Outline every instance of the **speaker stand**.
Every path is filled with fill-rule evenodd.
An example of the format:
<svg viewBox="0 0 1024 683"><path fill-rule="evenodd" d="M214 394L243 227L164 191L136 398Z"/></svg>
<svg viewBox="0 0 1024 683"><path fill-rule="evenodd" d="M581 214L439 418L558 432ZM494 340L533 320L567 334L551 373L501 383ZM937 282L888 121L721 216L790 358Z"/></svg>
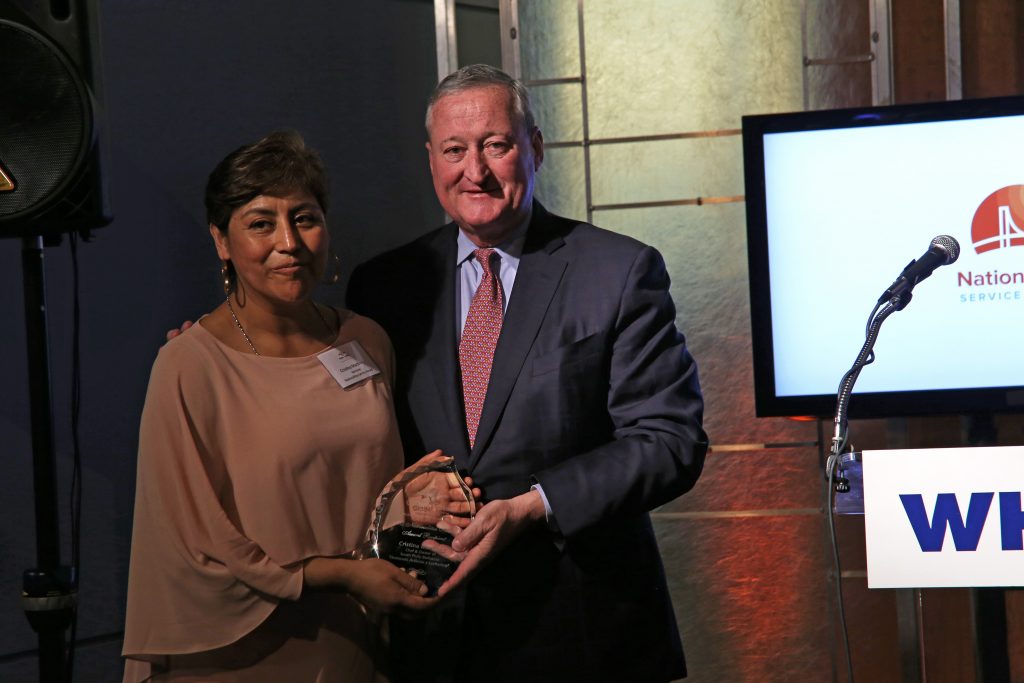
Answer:
<svg viewBox="0 0 1024 683"><path fill-rule="evenodd" d="M56 469L53 441L52 411L43 254L44 242L41 236L23 237L22 259L23 269L32 434L37 566L25 571L23 577L22 605L31 626L38 636L39 673L41 683L64 683L68 676L68 654L65 633L72 621L77 601L77 579L69 568L60 565Z"/></svg>

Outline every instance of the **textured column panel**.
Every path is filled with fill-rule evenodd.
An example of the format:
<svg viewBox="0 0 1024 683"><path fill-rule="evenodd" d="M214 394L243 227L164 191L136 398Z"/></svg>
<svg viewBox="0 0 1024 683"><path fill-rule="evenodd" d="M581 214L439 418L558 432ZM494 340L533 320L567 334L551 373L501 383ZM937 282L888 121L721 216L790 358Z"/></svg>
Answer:
<svg viewBox="0 0 1024 683"><path fill-rule="evenodd" d="M806 56L811 59L846 59L869 55L878 45L872 43L868 1L863 0L831 0L827 2L806 2L806 15L807 35ZM871 80L872 62L809 65L806 70L809 109L824 109L872 105Z"/></svg>
<svg viewBox="0 0 1024 683"><path fill-rule="evenodd" d="M526 81L580 76L577 10L576 0L519 0L519 14L522 78Z"/></svg>
<svg viewBox="0 0 1024 683"><path fill-rule="evenodd" d="M802 108L800 15L797 0L758 1L730 0L646 0L642 2L587 1L584 12L591 136L595 138L735 128L740 115Z"/></svg>
<svg viewBox="0 0 1024 683"><path fill-rule="evenodd" d="M893 590L868 590L865 579L861 576L843 579L844 600L855 680L860 681L897 683L902 680L896 606ZM835 613L834 586L830 580L828 584L829 596L828 610L832 643L821 646L834 648L838 682L847 680L837 617Z"/></svg>
<svg viewBox="0 0 1024 683"><path fill-rule="evenodd" d="M691 492L659 508L657 514L700 514L705 511L739 513L752 510L762 514L772 510L792 511L804 515L808 510L822 511L825 482L822 477L817 448L804 447L754 450L742 452L714 452L708 457L703 475Z"/></svg>
<svg viewBox="0 0 1024 683"><path fill-rule="evenodd" d="M830 0L826 2L806 1L807 56L814 58L825 58L865 54L871 51L869 3L864 0Z"/></svg>
<svg viewBox="0 0 1024 683"><path fill-rule="evenodd" d="M855 63L812 67L808 71L809 110L861 107L872 105L871 79L871 63Z"/></svg>
<svg viewBox="0 0 1024 683"><path fill-rule="evenodd" d="M717 137L697 138L617 144L599 145L591 147L592 175L592 200L595 205L650 201L676 200L713 196L742 196L744 192L741 137L736 135ZM740 128L739 119L731 122L732 128Z"/></svg>
<svg viewBox="0 0 1024 683"><path fill-rule="evenodd" d="M580 147L546 149L544 161L536 181L535 196L550 211L556 214L583 220L586 216L583 151Z"/></svg>
<svg viewBox="0 0 1024 683"><path fill-rule="evenodd" d="M537 85L530 88L531 104L538 124L542 131L545 142L549 144L557 142L568 141L581 142L583 137L581 91L580 83L557 83L559 84Z"/></svg>
<svg viewBox="0 0 1024 683"><path fill-rule="evenodd" d="M831 678L829 595L823 577L826 570L821 515L798 517L774 517L707 520L656 520L655 524L686 652L689 672L688 683L830 681Z"/></svg>

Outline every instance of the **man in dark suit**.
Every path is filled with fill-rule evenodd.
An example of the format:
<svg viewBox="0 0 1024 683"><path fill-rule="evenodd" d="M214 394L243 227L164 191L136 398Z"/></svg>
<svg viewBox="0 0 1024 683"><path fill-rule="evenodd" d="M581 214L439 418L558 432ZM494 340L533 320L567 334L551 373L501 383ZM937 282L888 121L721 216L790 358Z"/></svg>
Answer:
<svg viewBox="0 0 1024 683"><path fill-rule="evenodd" d="M463 562L440 593L449 599L428 622L393 623L400 679L446 679L435 670L453 666L455 681L667 681L685 676L682 648L648 511L691 489L700 473L707 447L696 367L677 328L665 265L657 251L630 238L548 213L533 197L534 177L544 158L543 137L534 122L525 88L501 71L477 64L457 71L439 84L427 111L428 157L437 197L453 222L355 269L349 288L349 306L383 324L395 347L398 365L394 399L406 452L413 455L439 448L451 455L483 491L484 507L452 544Z"/></svg>

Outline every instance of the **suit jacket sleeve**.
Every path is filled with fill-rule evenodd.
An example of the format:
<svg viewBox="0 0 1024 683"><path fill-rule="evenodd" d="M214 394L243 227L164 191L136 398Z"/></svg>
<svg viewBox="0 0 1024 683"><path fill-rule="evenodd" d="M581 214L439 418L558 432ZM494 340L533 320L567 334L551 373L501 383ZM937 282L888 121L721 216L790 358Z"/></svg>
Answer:
<svg viewBox="0 0 1024 683"><path fill-rule="evenodd" d="M669 278L661 255L651 247L643 247L634 260L623 285L607 351L610 355L607 415L596 419L611 419L613 439L591 450L571 457L533 475L543 488L560 532L568 537L608 519L647 511L670 500L690 489L700 474L708 444L701 425L703 406L695 363L686 348L684 338L675 325L676 311L669 292Z"/></svg>

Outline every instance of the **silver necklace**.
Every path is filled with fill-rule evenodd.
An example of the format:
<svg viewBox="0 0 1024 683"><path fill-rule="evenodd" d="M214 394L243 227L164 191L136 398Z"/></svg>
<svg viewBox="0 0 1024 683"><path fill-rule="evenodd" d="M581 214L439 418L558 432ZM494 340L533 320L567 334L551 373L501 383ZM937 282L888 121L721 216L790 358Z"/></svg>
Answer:
<svg viewBox="0 0 1024 683"><path fill-rule="evenodd" d="M230 300L230 295L228 295L225 300L234 323L253 352L257 356L261 356L236 314ZM311 302L315 311L329 334L333 335L334 331L323 316L315 302Z"/></svg>

